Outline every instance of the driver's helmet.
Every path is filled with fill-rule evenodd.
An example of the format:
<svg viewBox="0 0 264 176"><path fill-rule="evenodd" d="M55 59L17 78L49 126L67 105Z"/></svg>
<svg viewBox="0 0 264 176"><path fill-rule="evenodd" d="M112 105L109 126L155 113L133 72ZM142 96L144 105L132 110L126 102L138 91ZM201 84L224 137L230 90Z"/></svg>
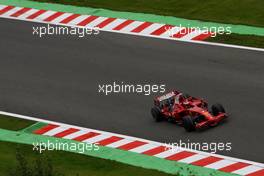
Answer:
<svg viewBox="0 0 264 176"><path fill-rule="evenodd" d="M174 98L175 97L172 97L168 99L167 102L167 106L169 106L173 105L175 101Z"/></svg>
<svg viewBox="0 0 264 176"><path fill-rule="evenodd" d="M184 103L184 104L189 102L187 101L189 97L190 99L190 95L186 94L187 93L182 93L179 98L179 102L183 103Z"/></svg>

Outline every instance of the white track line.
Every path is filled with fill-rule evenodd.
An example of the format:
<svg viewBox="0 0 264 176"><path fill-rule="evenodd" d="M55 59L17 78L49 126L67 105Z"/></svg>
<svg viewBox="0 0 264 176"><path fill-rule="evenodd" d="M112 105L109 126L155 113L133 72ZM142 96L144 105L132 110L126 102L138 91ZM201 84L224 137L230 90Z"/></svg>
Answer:
<svg viewBox="0 0 264 176"><path fill-rule="evenodd" d="M130 32L131 31L143 23L145 22L143 22L135 21L131 23L122 29L120 30L123 32Z"/></svg>
<svg viewBox="0 0 264 176"><path fill-rule="evenodd" d="M1 5L0 3L0 10L4 9L4 8L8 6L5 5Z"/></svg>
<svg viewBox="0 0 264 176"><path fill-rule="evenodd" d="M62 138L69 139L73 139L80 136L85 134L89 132L88 130L81 130L76 132L75 132L71 134L65 136Z"/></svg>
<svg viewBox="0 0 264 176"><path fill-rule="evenodd" d="M206 166L207 168L216 169L224 168L225 167L231 165L235 163L238 163L233 161L227 160L221 160L216 162L215 162Z"/></svg>
<svg viewBox="0 0 264 176"><path fill-rule="evenodd" d="M81 142L91 143L95 143L102 140L109 138L109 136L101 134L96 136L95 136L91 138L84 140Z"/></svg>
<svg viewBox="0 0 264 176"><path fill-rule="evenodd" d="M140 146L133 149L129 150L130 151L138 153L142 153L146 151L150 150L157 147L156 145L150 144L147 144Z"/></svg>
<svg viewBox="0 0 264 176"><path fill-rule="evenodd" d="M65 13L61 15L53 20L52 19L52 23L55 22L53 23L58 23L64 19L72 15L72 13Z"/></svg>
<svg viewBox="0 0 264 176"><path fill-rule="evenodd" d="M173 155L177 153L182 152L182 150L176 149L178 150L174 149L170 149L172 150L167 150L158 154L154 155L155 156L161 158L165 158Z"/></svg>
<svg viewBox="0 0 264 176"><path fill-rule="evenodd" d="M205 31L194 31L190 33L189 34L182 37L181 39L186 40L190 40L195 37L198 36L198 35L203 33Z"/></svg>
<svg viewBox="0 0 264 176"><path fill-rule="evenodd" d="M39 10L33 9L30 10L23 14L18 17L21 18L25 19L29 16L33 14Z"/></svg>
<svg viewBox="0 0 264 176"><path fill-rule="evenodd" d="M117 148L123 145L127 144L131 142L131 140L125 138L123 139L110 144L106 145L108 147Z"/></svg>
<svg viewBox="0 0 264 176"><path fill-rule="evenodd" d="M205 155L196 154L194 155L193 155L189 157L185 158L181 160L179 160L179 162L183 162L188 164L193 162L209 157Z"/></svg>
<svg viewBox="0 0 264 176"><path fill-rule="evenodd" d="M116 19L111 23L109 24L104 27L105 28L103 29L108 31L109 30L110 31L115 27L119 25L125 21L127 20L123 19Z"/></svg>
<svg viewBox="0 0 264 176"><path fill-rule="evenodd" d="M90 16L91 15L82 15L72 20L69 24L70 26L74 26L78 24Z"/></svg>
<svg viewBox="0 0 264 176"><path fill-rule="evenodd" d="M85 26L85 27L92 28L96 26L108 18L103 17L99 17L97 18Z"/></svg>
<svg viewBox="0 0 264 176"><path fill-rule="evenodd" d="M62 127L64 126L61 126L57 127L41 135L53 136L61 132L66 130L68 128Z"/></svg>
<svg viewBox="0 0 264 176"><path fill-rule="evenodd" d="M142 34L147 36L156 30L163 26L164 26L164 24L160 24L154 23L152 24L140 32L139 34Z"/></svg>
<svg viewBox="0 0 264 176"><path fill-rule="evenodd" d="M42 14L38 16L36 16L38 17L34 19L39 20L39 22L42 22L42 19L45 19L56 13L57 12L51 11L47 11ZM29 21L31 21L30 19ZM48 21L47 23L49 23Z"/></svg>
<svg viewBox="0 0 264 176"><path fill-rule="evenodd" d="M239 174L240 175L246 175L260 170L264 168L262 168L252 165L245 167L241 169L237 170L231 173Z"/></svg>
<svg viewBox="0 0 264 176"><path fill-rule="evenodd" d="M175 34L179 32L182 28L175 26L177 27L174 27L169 30L168 30L159 36L166 37L171 37Z"/></svg>
<svg viewBox="0 0 264 176"><path fill-rule="evenodd" d="M13 14L22 9L21 7L16 7L8 11L3 14L4 17L8 17Z"/></svg>

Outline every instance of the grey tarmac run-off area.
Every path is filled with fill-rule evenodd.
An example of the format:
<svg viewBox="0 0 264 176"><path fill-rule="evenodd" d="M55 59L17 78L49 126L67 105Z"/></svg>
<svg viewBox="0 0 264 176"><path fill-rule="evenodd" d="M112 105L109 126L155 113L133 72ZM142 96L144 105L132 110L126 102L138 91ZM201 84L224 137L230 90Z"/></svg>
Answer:
<svg viewBox="0 0 264 176"><path fill-rule="evenodd" d="M81 39L75 36L52 36L41 38L32 35L32 26L38 26L42 24L3 19L0 20L0 110L86 127L168 143L177 143L181 140L187 142L232 142L232 150L217 153L235 157L264 163L264 143L263 139L264 129L264 52L254 51L165 40L113 33L103 32L96 36L91 36ZM224 123L214 128L205 131L188 133L181 127L174 124L162 122L155 123L150 114L150 109L155 95L148 96L137 94L114 94L107 96L98 93L98 85L110 83L114 81L122 81L126 83L143 84L165 84L168 91L174 88L188 93L194 96L203 97L211 103L220 102L225 106L230 118Z"/></svg>

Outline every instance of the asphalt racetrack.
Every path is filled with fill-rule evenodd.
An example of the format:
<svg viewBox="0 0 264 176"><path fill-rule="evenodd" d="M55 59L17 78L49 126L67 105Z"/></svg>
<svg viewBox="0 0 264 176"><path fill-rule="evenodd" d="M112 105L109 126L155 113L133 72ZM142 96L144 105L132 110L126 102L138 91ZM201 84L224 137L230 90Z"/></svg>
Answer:
<svg viewBox="0 0 264 176"><path fill-rule="evenodd" d="M264 163L264 145L263 141L264 127L264 52L237 49L180 42L106 32L102 32L96 36L89 36L81 39L75 36L48 36L42 38L32 35L32 26L40 26L41 24L4 19L0 19L0 110L86 127L102 130L168 143L177 143L181 140L187 142L232 142L232 151L217 152L220 154ZM188 133L181 127L174 124L163 122L155 123L150 114L150 109L152 105L154 94L148 96L141 94L113 94L106 96L98 92L98 84L110 84L114 81L122 81L126 83L141 84L165 84L168 91L175 88L195 96L206 98L210 103L221 102L231 116L226 122L214 128L205 131Z"/></svg>

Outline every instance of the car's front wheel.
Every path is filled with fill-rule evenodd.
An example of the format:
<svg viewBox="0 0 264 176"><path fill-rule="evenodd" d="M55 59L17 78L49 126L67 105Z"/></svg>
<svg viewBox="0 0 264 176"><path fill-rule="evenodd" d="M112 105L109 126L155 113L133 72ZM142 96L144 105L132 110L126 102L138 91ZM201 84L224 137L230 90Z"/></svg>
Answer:
<svg viewBox="0 0 264 176"><path fill-rule="evenodd" d="M221 104L217 103L213 105L212 104L211 110L212 108L212 114L215 116L219 115L221 113L225 113L225 109L224 108Z"/></svg>
<svg viewBox="0 0 264 176"><path fill-rule="evenodd" d="M187 116L186 116L182 118L183 122L183 125L186 131L190 132L195 130L195 124L192 118L193 117Z"/></svg>
<svg viewBox="0 0 264 176"><path fill-rule="evenodd" d="M161 111L159 107L155 106L156 107L152 107L151 110L152 117L154 118L156 122L158 122L162 120L162 116Z"/></svg>

